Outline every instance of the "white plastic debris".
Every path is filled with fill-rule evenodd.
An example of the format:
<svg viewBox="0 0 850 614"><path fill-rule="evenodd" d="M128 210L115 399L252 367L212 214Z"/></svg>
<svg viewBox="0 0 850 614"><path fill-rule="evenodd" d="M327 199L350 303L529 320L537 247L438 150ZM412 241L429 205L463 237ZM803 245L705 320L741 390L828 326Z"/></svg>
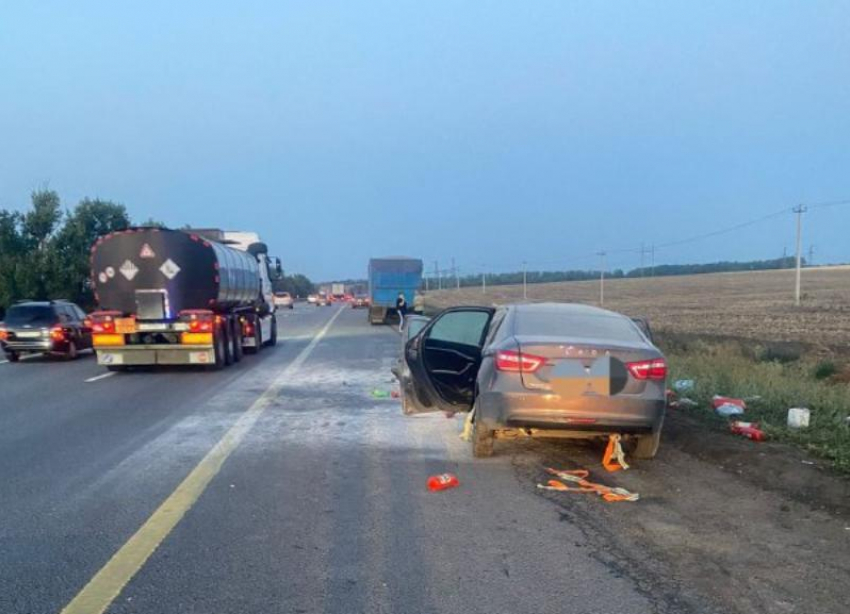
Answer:
<svg viewBox="0 0 850 614"><path fill-rule="evenodd" d="M799 429L802 428L808 428L810 424L810 410L807 408L789 408L787 416L787 424L789 428Z"/></svg>
<svg viewBox="0 0 850 614"><path fill-rule="evenodd" d="M694 380L690 379L682 379L676 380L673 384L673 389L678 392L682 392L689 391L693 390L695 384Z"/></svg>
<svg viewBox="0 0 850 614"><path fill-rule="evenodd" d="M725 403L718 406L715 411L719 415L726 417L743 414L744 410L738 405L730 403Z"/></svg>

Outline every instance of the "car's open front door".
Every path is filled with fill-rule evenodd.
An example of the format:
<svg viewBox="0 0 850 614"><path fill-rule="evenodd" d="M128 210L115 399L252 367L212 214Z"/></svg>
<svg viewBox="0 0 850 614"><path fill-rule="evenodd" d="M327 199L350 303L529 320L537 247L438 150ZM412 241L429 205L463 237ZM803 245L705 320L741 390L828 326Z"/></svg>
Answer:
<svg viewBox="0 0 850 614"><path fill-rule="evenodd" d="M474 399L476 379L481 362L482 347L495 309L483 307L458 307L446 310L438 315L417 335L406 344L405 357L413 381L412 392L406 400L409 414L443 410L449 412L470 411Z"/></svg>

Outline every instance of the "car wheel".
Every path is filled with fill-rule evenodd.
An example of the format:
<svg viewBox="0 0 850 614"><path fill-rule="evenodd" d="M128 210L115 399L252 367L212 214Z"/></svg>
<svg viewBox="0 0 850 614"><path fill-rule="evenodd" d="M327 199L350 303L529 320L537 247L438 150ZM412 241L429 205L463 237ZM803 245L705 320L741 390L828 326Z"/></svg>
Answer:
<svg viewBox="0 0 850 614"><path fill-rule="evenodd" d="M650 434L637 436L633 451L634 457L638 459L649 460L655 457L659 448L660 444L662 428L660 427Z"/></svg>
<svg viewBox="0 0 850 614"><path fill-rule="evenodd" d="M66 358L70 361L78 359L78 352L76 344L73 340L69 342L68 347L66 354Z"/></svg>
<svg viewBox="0 0 850 614"><path fill-rule="evenodd" d="M7 361L14 363L19 361L20 356L18 353L14 352L7 352L5 357L9 360Z"/></svg>
<svg viewBox="0 0 850 614"><path fill-rule="evenodd" d="M482 421L474 419L473 423L472 434L473 458L484 458L493 456L494 451L494 431L486 428L482 425Z"/></svg>

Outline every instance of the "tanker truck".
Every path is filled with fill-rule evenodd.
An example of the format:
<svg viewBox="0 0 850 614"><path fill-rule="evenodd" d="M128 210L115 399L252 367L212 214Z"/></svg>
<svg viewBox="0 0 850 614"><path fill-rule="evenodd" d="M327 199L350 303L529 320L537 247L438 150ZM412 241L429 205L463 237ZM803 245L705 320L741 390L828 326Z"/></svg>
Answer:
<svg viewBox="0 0 850 614"><path fill-rule="evenodd" d="M208 230L174 230L141 226L112 233L99 238L91 248L92 282L98 309L89 316L97 362L115 372L145 365L198 365L217 370L240 360L244 353L257 353L261 347L276 345L277 331L271 279L281 275L279 259L272 263L266 247L255 233Z"/></svg>

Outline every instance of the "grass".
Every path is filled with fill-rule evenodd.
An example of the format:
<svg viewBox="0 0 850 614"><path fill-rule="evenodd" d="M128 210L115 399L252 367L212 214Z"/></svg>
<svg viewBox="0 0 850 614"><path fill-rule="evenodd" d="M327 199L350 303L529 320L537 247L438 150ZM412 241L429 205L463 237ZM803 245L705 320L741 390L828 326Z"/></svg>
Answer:
<svg viewBox="0 0 850 614"><path fill-rule="evenodd" d="M770 439L793 443L815 455L830 461L842 472L850 472L850 384L825 374L837 372L837 366L826 367L821 363L804 358L792 359L787 356L776 356L733 343L717 343L697 341L686 344L678 343L665 348L670 367L670 382L680 379L695 379L694 390L683 394L700 404L687 412L716 424L725 423L711 411L710 400L716 394L740 398L760 397L750 403L743 419L760 422ZM805 407L811 410L810 428L797 430L786 427L787 411L793 407Z"/></svg>

